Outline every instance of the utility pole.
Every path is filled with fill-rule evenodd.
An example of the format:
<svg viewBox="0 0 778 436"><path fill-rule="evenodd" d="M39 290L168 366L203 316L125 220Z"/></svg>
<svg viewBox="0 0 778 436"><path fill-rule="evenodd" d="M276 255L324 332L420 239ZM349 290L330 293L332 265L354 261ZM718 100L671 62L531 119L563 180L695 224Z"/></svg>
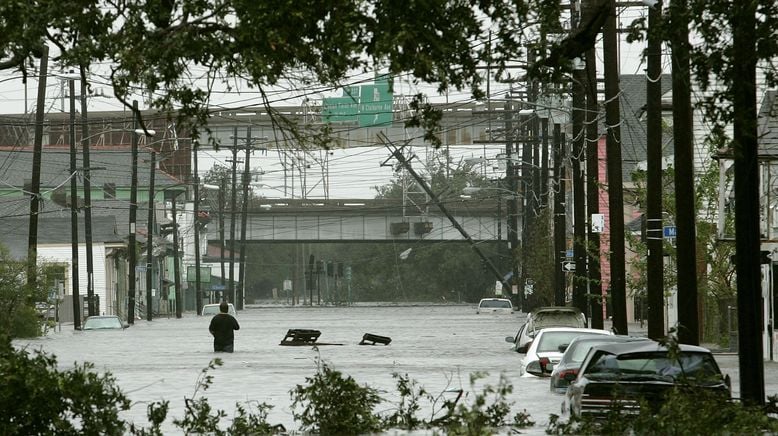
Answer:
<svg viewBox="0 0 778 436"><path fill-rule="evenodd" d="M494 275L496 279L502 283L505 288L509 288L509 284L505 281L500 273L488 257L484 255L469 234L450 213L443 203L431 189L425 180L419 176L410 164L409 160L405 158L401 152L386 136L382 131L379 134L387 147L391 146L392 156L400 163L419 185L429 197L438 207L451 223L469 244L479 257L481 261L485 264ZM326 266L324 271L326 275Z"/></svg>
<svg viewBox="0 0 778 436"><path fill-rule="evenodd" d="M238 133L236 125L233 131L232 165L231 196L230 219L230 250L229 275L229 295L232 302L236 300L234 277L235 253L235 213L237 200L236 196L237 186L237 167Z"/></svg>
<svg viewBox="0 0 778 436"><path fill-rule="evenodd" d="M245 267L246 245L246 238L247 224L250 175L250 158L252 146L251 145L251 127L249 126L247 131L244 170L242 178L242 197L241 220L240 253L238 292L238 299L236 303L236 310L243 310L246 268Z"/></svg>
<svg viewBox="0 0 778 436"><path fill-rule="evenodd" d="M675 153L675 183L676 197L677 257L678 338L681 343L699 345L699 323L697 281L695 205L694 183L693 120L691 101L690 76L690 48L688 31L687 0L671 0L670 11L673 33L671 45L672 52L673 129Z"/></svg>
<svg viewBox="0 0 778 436"><path fill-rule="evenodd" d="M174 287L176 307L176 318L182 318L183 304L184 303L181 290L180 271L179 258L178 235L177 210L177 203L178 191L174 190L172 192L172 205L171 209L173 229L172 235L173 239L174 280Z"/></svg>
<svg viewBox="0 0 778 436"><path fill-rule="evenodd" d="M74 79L68 79L70 98L70 130L69 134L70 150L70 179L71 196L70 200L71 218L71 257L72 289L74 324L74 330L79 330L81 326L81 318L83 309L80 302L79 287L78 228L78 197L77 193L75 129L75 90Z"/></svg>
<svg viewBox="0 0 778 436"><path fill-rule="evenodd" d="M620 334L627 335L628 331L626 312L626 286L623 193L622 158L620 133L619 74L618 61L617 12L615 0L610 0L610 8L603 30L603 51L604 63L607 137L606 142L610 229L610 264L611 268L610 287L610 294L613 311L613 328Z"/></svg>
<svg viewBox="0 0 778 436"><path fill-rule="evenodd" d="M524 302L524 294L520 281L517 258L518 258L518 241L517 204L516 167L513 160L514 137L513 114L514 109L513 102L509 100L504 104L505 122L505 137L506 173L505 177L508 184L508 189L513 195L507 199L507 224L506 228L511 262L512 273L511 288L505 292L512 292L512 287L516 286L518 293L516 297L516 304L520 311L524 311L525 307Z"/></svg>
<svg viewBox="0 0 778 436"><path fill-rule="evenodd" d="M573 256L575 268L573 274L573 293L572 302L589 320L590 316L587 298L586 235L586 216L585 183L581 163L584 158L584 152L585 132L584 128L585 110L585 89L586 71L577 65L573 70L572 83L572 151L571 163L572 169L573 201ZM579 27L575 2L571 2L572 9L573 27Z"/></svg>
<svg viewBox="0 0 778 436"><path fill-rule="evenodd" d="M589 254L588 259L588 281L590 289L589 302L591 309L590 327L598 329L604 328L602 304L603 298L600 265L600 234L594 231L593 224L593 217L599 214L599 196L600 188L599 179L600 171L599 164L598 99L596 72L596 57L594 49L590 49L586 54L586 154L587 162L586 166L587 182L587 213L589 218L588 239ZM584 7L584 14L590 14L590 3Z"/></svg>
<svg viewBox="0 0 778 436"><path fill-rule="evenodd" d="M87 279L87 289L88 311L89 316L99 315L95 306L94 283L93 248L91 204L91 181L90 152L87 107L87 88L84 70L82 66L80 83L81 93L80 99L81 105L82 139L82 157L84 169L84 201L85 233L86 255Z"/></svg>
<svg viewBox="0 0 778 436"><path fill-rule="evenodd" d="M664 284L662 199L663 195L662 180L662 137L661 80L662 68L661 37L658 31L662 12L662 2L660 1L652 7L649 7L649 29L647 33L648 43L646 55L647 59L647 154L647 158L646 243L648 251L646 272L647 286L647 310L648 338L658 340L665 336L664 321Z"/></svg>
<svg viewBox="0 0 778 436"><path fill-rule="evenodd" d="M554 216L554 280L554 306L565 306L565 300L566 284L564 272L562 266L566 256L566 216L565 203L566 187L563 161L564 153L564 136L561 131L561 124L555 123L553 129L554 163L554 179L555 183L553 212Z"/></svg>
<svg viewBox="0 0 778 436"><path fill-rule="evenodd" d="M218 197L219 228L220 246L220 275L222 288L224 287L226 274L225 265L225 233L224 216L225 202L226 178L221 176L220 181ZM222 289L222 300L224 297L224 289Z"/></svg>
<svg viewBox="0 0 778 436"><path fill-rule="evenodd" d="M530 139L529 116L522 115L520 110L519 121L519 136L522 143L520 187L521 185L521 209L520 213L522 225L521 228L521 273L518 287L522 300L524 300L525 288L529 276L527 267L529 256L529 235L533 226L535 214L534 201L535 192L532 185L533 181L531 165L532 163L532 144Z"/></svg>
<svg viewBox="0 0 778 436"><path fill-rule="evenodd" d="M128 324L134 324L135 312L136 272L136 222L138 177L137 173L138 147L138 121L137 117L138 105L137 100L133 100L133 108L132 112L133 120L133 128L131 152L131 186L129 216L128 263L129 261L128 298L128 303L127 320Z"/></svg>
<svg viewBox="0 0 778 436"><path fill-rule="evenodd" d="M764 352L762 347L763 321L760 256L760 194L757 131L756 67L757 61L756 45L756 2L745 2L732 7L732 45L736 48L733 53L733 80L732 87L734 120L735 218L739 356L740 380L740 396L744 403L755 406L762 406L765 402L764 371Z"/></svg>
<svg viewBox="0 0 778 436"><path fill-rule="evenodd" d="M27 273L28 285L32 289L37 287L37 245L38 225L40 205L40 187L42 152L42 147L43 125L45 113L45 99L46 83L48 63L48 46L44 44L40 67L37 99L32 171L32 178L30 198L30 210L28 244L28 262Z"/></svg>
<svg viewBox="0 0 778 436"><path fill-rule="evenodd" d="M195 270L195 288L196 312L198 316L202 313L203 301L201 287L200 260L200 236L199 227L200 197L199 187L200 183L198 167L198 158L199 144L196 140L192 142L193 154L194 190L194 212L193 216L194 244Z"/></svg>
<svg viewBox="0 0 778 436"><path fill-rule="evenodd" d="M152 149L151 156L149 181L147 232L146 278L146 317L147 321L152 321L152 311L153 301L152 297L153 277L153 238L155 222L155 207L154 203L155 191L155 182L156 152Z"/></svg>

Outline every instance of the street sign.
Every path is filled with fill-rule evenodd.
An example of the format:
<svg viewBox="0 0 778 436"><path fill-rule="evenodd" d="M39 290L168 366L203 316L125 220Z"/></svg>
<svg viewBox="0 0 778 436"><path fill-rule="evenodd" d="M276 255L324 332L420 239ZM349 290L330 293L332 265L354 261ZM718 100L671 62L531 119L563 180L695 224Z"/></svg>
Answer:
<svg viewBox="0 0 778 436"><path fill-rule="evenodd" d="M563 270L567 272L571 272L575 271L575 262L573 261L564 261L563 263L562 261L562 266Z"/></svg>
<svg viewBox="0 0 778 436"><path fill-rule="evenodd" d="M574 250L570 249L568 250L566 250L566 257L569 258L570 258L574 257Z"/></svg>
<svg viewBox="0 0 778 436"><path fill-rule="evenodd" d="M676 226L664 226L663 229L663 237L666 238L676 238L677 234L677 230Z"/></svg>

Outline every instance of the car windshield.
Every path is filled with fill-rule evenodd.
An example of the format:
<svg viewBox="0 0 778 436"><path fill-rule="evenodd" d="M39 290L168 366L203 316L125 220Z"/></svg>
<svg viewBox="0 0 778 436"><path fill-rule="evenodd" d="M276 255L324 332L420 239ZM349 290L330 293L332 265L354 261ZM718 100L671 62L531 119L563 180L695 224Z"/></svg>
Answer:
<svg viewBox="0 0 778 436"><path fill-rule="evenodd" d="M653 352L651 353L638 353L619 356L605 353L601 353L593 358L585 372L588 377L615 378L624 379L645 378L672 381L683 378L701 383L720 380L721 374L714 359L710 354L695 352L682 352L675 358L670 358L667 352Z"/></svg>
<svg viewBox="0 0 778 436"><path fill-rule="evenodd" d="M502 300L496 299L498 300L482 300L480 304L480 308L503 308L508 309L512 308L512 303L508 300Z"/></svg>
<svg viewBox="0 0 778 436"><path fill-rule="evenodd" d="M119 329L123 328L121 321L116 317L109 317L105 318L87 318L84 324L83 328L84 330L101 329Z"/></svg>
<svg viewBox="0 0 778 436"><path fill-rule="evenodd" d="M582 334L581 332L573 331L544 331L540 337L536 352L559 352L559 346L565 344L570 344L571 341Z"/></svg>
<svg viewBox="0 0 778 436"><path fill-rule="evenodd" d="M220 311L219 304L210 304L203 306L202 313L203 316L210 315L215 315L221 312ZM234 307L230 302L228 312L232 317L236 315Z"/></svg>
<svg viewBox="0 0 778 436"><path fill-rule="evenodd" d="M613 342L615 341L614 337L602 337L598 338L595 336L587 336L587 339L573 341L565 352L563 359L564 362L577 363L582 362L590 350L593 346Z"/></svg>

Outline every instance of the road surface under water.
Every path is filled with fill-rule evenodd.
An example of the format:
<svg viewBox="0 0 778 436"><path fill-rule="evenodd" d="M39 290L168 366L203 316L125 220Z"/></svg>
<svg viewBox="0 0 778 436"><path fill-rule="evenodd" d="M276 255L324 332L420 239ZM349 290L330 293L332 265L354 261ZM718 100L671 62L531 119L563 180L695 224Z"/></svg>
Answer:
<svg viewBox="0 0 778 436"><path fill-rule="evenodd" d="M212 353L212 337L208 332L209 318L185 313L182 319L160 318L150 322L139 320L124 331L73 331L69 325L40 339L15 341L15 346L41 350L56 355L61 369L72 368L75 362L93 362L98 371L109 371L116 377L118 384L134 403L132 409L124 415L128 420L146 425L146 405L152 401L170 400L170 411L164 430L171 435L181 431L172 425L172 418L183 418L186 398L194 396L199 374L214 357L222 358L224 364L211 372L214 383L204 394L214 408L223 409L232 417L236 404L254 401L274 405L267 420L291 431L299 429L292 416L290 390L315 374L318 357L337 370L379 390L386 401L378 410L389 411L398 398L394 373L406 374L433 395L462 387L470 398L488 384L496 387L501 376L507 377L514 389L508 398L513 404L511 414L525 410L537 424L527 433L542 435L551 413L559 414L561 397L550 393L547 379L518 376L518 364L521 355L511 351L505 337L514 335L524 320L523 314L503 315L476 314L474 305L385 305L381 306L321 307L277 306L249 307L237 315L241 328L236 334L235 353ZM289 328L321 330L318 342L342 344L316 347L279 345ZM737 356L716 356L721 367L733 377L733 389L737 391ZM391 345L358 345L365 333L391 337ZM470 385L470 375L476 372L489 373L473 389ZM775 392L777 380L766 377L769 387ZM776 372L775 364L767 363L772 375ZM430 419L431 407L422 416Z"/></svg>

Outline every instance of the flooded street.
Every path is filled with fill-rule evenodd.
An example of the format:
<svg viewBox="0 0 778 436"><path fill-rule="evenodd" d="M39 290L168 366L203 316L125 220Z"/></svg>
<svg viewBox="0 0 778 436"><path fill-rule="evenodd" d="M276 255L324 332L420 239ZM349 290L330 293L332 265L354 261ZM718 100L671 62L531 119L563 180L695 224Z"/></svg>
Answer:
<svg viewBox="0 0 778 436"><path fill-rule="evenodd" d="M282 424L289 430L298 430L292 416L290 390L315 373L318 355L333 368L377 389L386 401L377 410L390 410L397 394L393 373L406 374L434 395L450 389L463 388L472 397L485 384L497 385L500 375L506 376L515 389L509 398L513 403L512 414L526 409L536 424L528 433L542 434L551 413L558 413L561 397L550 393L547 379L518 377L518 362L521 356L511 350L504 338L515 334L524 319L524 315L476 315L475 306L419 306L345 307L249 307L237 315L241 328L236 334L235 354L213 353L208 327L210 318L186 314L182 319L162 318L149 322L142 320L123 331L95 331L75 332L69 325L40 339L14 342L16 346L42 350L56 355L61 369L71 368L75 362L93 362L98 371L110 371L134 404L126 418L138 423L146 424L146 406L151 401L170 400L170 411L165 433L176 433L171 419L183 417L185 397L193 397L199 373L215 357L221 357L225 364L212 372L214 384L205 394L213 407L225 410L231 417L237 402L257 401L273 405L268 421L272 424ZM278 346L290 328L321 330L318 342L341 344L320 346L317 350L307 346ZM737 389L737 356L716 356L723 370L733 376L733 388ZM391 345L358 345L365 332L392 338ZM775 393L775 365L766 362L767 394ZM487 372L489 376L480 381L474 393L469 384L469 375L475 372Z"/></svg>

